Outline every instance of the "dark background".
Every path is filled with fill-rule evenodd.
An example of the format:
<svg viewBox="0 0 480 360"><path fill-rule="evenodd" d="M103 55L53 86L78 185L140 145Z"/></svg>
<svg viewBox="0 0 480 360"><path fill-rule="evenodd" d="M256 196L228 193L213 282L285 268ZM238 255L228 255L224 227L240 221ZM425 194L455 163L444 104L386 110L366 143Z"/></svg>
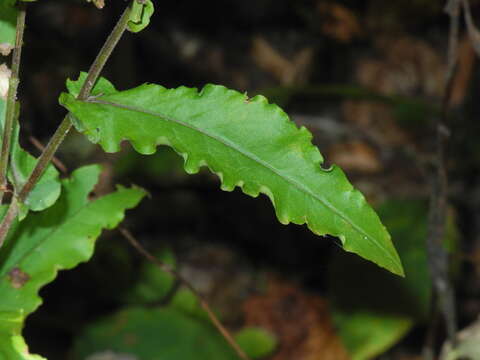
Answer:
<svg viewBox="0 0 480 360"><path fill-rule="evenodd" d="M432 158L434 134L432 113L425 108L439 106L444 84L448 28L449 21L438 0L384 1L286 1L258 0L190 1L157 2L151 25L139 34L126 33L103 73L119 89L126 89L148 81L168 87L189 86L201 88L205 83L218 83L252 95L261 93L284 108L294 121L309 128L327 163L336 163L343 167L351 180L374 205L393 197L427 199L429 192L429 164ZM217 178L206 171L192 177L182 173L180 159L166 148L151 157L134 155L127 144L120 154L107 155L72 132L57 156L71 170L80 165L96 162L104 163L105 173L97 193L108 192L116 183L140 185L153 195L127 216L126 225L152 250L167 244L174 249L181 265L208 272L216 285L211 295L213 301L239 314L239 301L257 288L251 274L267 271L321 297L328 292L327 275L330 258L341 250L337 239L321 239L300 226L279 224L266 197L255 199L244 196L238 189L231 193L220 192ZM87 71L97 52L125 5L125 1L107 0L103 11L81 1L43 0L29 5L20 91L24 139L33 136L45 144L66 112L56 101L68 76L75 79L80 71ZM134 283L140 259L116 231L111 231L101 238L93 261L61 275L41 292L46 303L27 321L25 334L31 351L53 359L66 359L73 340L88 322L119 307L122 293ZM475 56L466 36L462 33L460 55L461 60L452 101L447 165L450 176L450 198L461 236L461 276L456 285L462 326L473 321L480 309L479 261L466 256L480 250L478 166L478 71ZM419 354L424 328L419 329L390 352ZM377 95L398 95L410 99L398 105L374 101ZM243 294L219 299L236 278ZM36 154L40 151L25 140L25 146ZM474 15L480 12L477 2L472 2ZM242 316L233 315L232 325Z"/></svg>

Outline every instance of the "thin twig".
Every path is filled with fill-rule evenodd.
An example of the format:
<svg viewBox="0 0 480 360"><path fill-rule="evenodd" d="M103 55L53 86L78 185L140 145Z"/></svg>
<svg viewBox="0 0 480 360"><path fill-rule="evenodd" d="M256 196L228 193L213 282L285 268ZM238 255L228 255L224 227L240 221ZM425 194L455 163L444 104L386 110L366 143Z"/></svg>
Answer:
<svg viewBox="0 0 480 360"><path fill-rule="evenodd" d="M161 270L171 275L177 279L189 289L198 299L202 307L205 311L216 328L235 351L242 360L250 360L248 356L239 346L226 328L221 323L203 296L182 276L175 270L168 265L159 260L147 251L135 238L127 229L121 227L119 230L121 233L138 252L155 265Z"/></svg>
<svg viewBox="0 0 480 360"><path fill-rule="evenodd" d="M446 326L449 341L454 347L457 328L457 321L454 291L449 276L449 259L448 254L443 244L447 215L448 193L448 178L445 163L445 145L447 138L448 130L446 126L453 82L457 67L458 32L460 9L460 0L449 0L445 9L451 19L449 35L449 40L446 81L442 102L441 114L435 119L435 156L434 171L432 175L427 240L427 249L429 268L433 283L434 298L440 307ZM428 353L433 354L433 349L429 349ZM433 344L433 340L429 339L429 343ZM432 345L425 344L426 348Z"/></svg>
<svg viewBox="0 0 480 360"><path fill-rule="evenodd" d="M127 6L121 17L110 34L90 68L86 79L76 99L84 100L87 99L105 64L127 28L127 25L130 17L131 7ZM71 128L72 124L69 113L67 114L57 129L44 150L38 159L35 167L24 185L17 196L18 202L23 203L40 178L53 157L58 148ZM9 213L13 216L7 217L5 216L0 225L0 247L3 242L12 224L18 213L18 206L13 206L13 201L10 205Z"/></svg>
<svg viewBox="0 0 480 360"><path fill-rule="evenodd" d="M7 185L7 172L10 154L12 136L15 125L15 117L16 99L19 82L19 74L25 24L26 12L26 4L22 2L19 5L16 27L16 35L15 46L13 52L11 69L11 73L6 104L6 111L1 152L0 157L0 188L5 188ZM0 205L3 199L3 191L0 190Z"/></svg>

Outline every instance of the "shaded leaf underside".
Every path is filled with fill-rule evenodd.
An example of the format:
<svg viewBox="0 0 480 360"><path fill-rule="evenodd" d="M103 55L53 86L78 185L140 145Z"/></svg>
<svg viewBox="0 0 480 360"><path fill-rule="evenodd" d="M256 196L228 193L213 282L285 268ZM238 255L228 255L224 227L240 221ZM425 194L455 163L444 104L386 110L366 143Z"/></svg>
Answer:
<svg viewBox="0 0 480 360"><path fill-rule="evenodd" d="M69 109L77 119L77 128L85 133L91 141L98 143L108 152L118 151L121 140L128 140L139 153L146 154L154 153L157 145L170 145L185 159L185 171L196 174L201 166L207 166L220 177L222 190L232 191L238 185L245 193L254 197L261 193L267 194L274 205L278 219L284 224L291 222L298 224L307 223L310 230L319 235L330 234L339 237L342 241L344 249L358 254L397 274L403 274L403 270L388 233L361 193L354 189L340 168L322 169L323 158L317 148L311 144L312 135L306 128L297 128L280 108L260 96L249 99L244 95L221 86L208 85L200 92L190 88L166 89L158 85L146 84L130 90L120 92L103 85L103 91L96 90L87 101L77 101L73 94L81 81L67 83L72 94L62 94L60 102Z"/></svg>

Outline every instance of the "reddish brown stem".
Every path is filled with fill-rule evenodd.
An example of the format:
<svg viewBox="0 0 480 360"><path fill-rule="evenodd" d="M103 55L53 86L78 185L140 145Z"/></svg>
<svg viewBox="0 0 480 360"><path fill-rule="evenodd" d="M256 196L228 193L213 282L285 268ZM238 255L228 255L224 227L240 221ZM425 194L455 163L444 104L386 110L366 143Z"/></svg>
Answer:
<svg viewBox="0 0 480 360"><path fill-rule="evenodd" d="M205 311L216 328L235 351L241 360L250 360L248 356L239 346L227 329L223 326L218 318L214 313L205 298L196 290L192 284L191 284L176 271L168 265L162 262L148 252L135 238L128 230L124 228L119 229L122 234L136 250L148 260L157 266L161 270L171 275L177 279L183 284L198 298L201 305L204 310Z"/></svg>

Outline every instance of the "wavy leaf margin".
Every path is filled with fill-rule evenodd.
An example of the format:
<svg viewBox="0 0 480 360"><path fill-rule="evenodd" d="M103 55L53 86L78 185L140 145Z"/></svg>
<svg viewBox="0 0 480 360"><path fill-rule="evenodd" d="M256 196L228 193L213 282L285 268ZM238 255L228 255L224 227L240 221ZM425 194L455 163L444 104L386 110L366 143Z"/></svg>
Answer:
<svg viewBox="0 0 480 360"><path fill-rule="evenodd" d="M222 190L230 191L238 186L248 195L255 197L262 193L271 199L280 223L307 224L310 230L319 235L331 234L340 238L345 250L356 253L399 275L403 275L403 268L387 231L360 192L354 189L340 168L322 169L323 158L318 149L311 143L312 135L305 127L298 128L278 106L271 104L262 95L250 99L245 95L218 85L206 85L200 92L192 88L167 89L159 85L147 84L125 91L115 91L112 85L106 93L94 89L93 95L85 101L75 100L73 88L82 84L82 75L79 80L66 83L72 94L62 93L59 102L75 115L78 130L82 131L93 143L99 143L106 152L117 152L122 140L128 140L139 153L146 154L154 153L157 145L169 145L183 157L185 170L189 173L197 173L201 166L207 166L220 177Z"/></svg>

